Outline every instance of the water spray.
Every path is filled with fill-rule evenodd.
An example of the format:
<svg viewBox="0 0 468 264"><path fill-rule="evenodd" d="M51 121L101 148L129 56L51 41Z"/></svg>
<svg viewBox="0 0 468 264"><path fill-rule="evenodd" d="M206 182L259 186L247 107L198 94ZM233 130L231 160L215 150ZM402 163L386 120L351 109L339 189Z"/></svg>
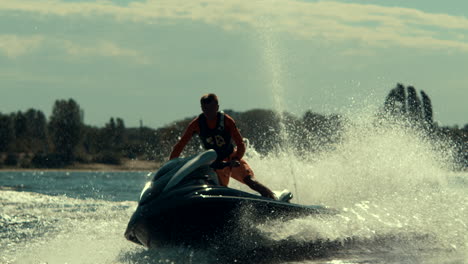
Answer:
<svg viewBox="0 0 468 264"><path fill-rule="evenodd" d="M258 35L263 46L262 52L264 63L267 67L268 76L270 81L269 86L272 90L274 104L279 117L279 130L280 142L278 145L278 151L292 154L292 152L290 141L285 122L284 111L285 113L284 100L284 89L281 78L284 72L282 66L277 45L277 41L274 37L273 26L272 26L269 18L264 16L260 17L257 25ZM290 173L293 179L294 191L297 202L300 200L297 185L296 175L292 166L289 165Z"/></svg>

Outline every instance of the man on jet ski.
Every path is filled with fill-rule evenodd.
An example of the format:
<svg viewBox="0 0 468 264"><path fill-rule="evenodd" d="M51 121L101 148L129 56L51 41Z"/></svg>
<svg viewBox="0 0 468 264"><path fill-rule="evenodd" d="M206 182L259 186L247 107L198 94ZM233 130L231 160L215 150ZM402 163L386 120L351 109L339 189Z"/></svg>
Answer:
<svg viewBox="0 0 468 264"><path fill-rule="evenodd" d="M242 159L245 152L245 145L233 118L219 110L218 98L215 94L211 93L202 96L200 100L201 108L203 113L190 122L178 143L174 146L169 159L177 158L181 153L194 134L198 134L202 142L205 149L213 149L216 151L218 158L214 164L214 167L221 185L227 186L231 177L245 184L265 197L276 199L275 194L268 188L255 179L253 171L244 159ZM222 162L228 162L229 166L223 168L216 166ZM232 143L234 142L236 147Z"/></svg>

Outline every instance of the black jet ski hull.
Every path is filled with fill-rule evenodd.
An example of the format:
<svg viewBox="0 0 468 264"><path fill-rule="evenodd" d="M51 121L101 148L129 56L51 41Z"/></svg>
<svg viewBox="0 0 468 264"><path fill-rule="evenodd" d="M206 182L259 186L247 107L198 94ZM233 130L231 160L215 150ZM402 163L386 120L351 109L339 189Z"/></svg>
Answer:
<svg viewBox="0 0 468 264"><path fill-rule="evenodd" d="M129 222L125 235L128 240L141 244L149 248L164 245L190 244L195 245L205 245L228 238L233 235L253 224L274 219L287 219L300 216L321 213L330 213L326 208L319 206L306 206L272 200L248 193L224 187L201 187L185 195L179 193L153 203L139 206Z"/></svg>
<svg viewBox="0 0 468 264"><path fill-rule="evenodd" d="M223 241L241 241L252 234L256 233L256 224L269 220L280 219L284 220L303 215L330 213L324 206L307 206L274 200L238 190L220 186L217 175L211 166L217 159L217 153L213 150L209 150L191 157L174 159L167 162L156 173L148 175L151 179L145 186L140 196L139 205L129 221L125 236L128 240L145 246L149 248L161 245L171 245L189 244L195 246L202 246Z"/></svg>

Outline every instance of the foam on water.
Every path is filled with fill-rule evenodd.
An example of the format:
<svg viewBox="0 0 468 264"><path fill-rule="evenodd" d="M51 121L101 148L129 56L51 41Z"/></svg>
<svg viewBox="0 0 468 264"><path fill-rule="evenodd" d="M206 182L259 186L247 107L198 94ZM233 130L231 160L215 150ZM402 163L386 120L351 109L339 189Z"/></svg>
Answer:
<svg viewBox="0 0 468 264"><path fill-rule="evenodd" d="M136 206L136 202L111 202L90 199L86 200L75 199L63 196L50 196L36 193L5 191L0 191L0 198L3 206L1 215L2 235L5 239L1 244L2 249L6 249L2 255L2 263L111 263L122 248L131 246L122 239L122 234L129 216Z"/></svg>
<svg viewBox="0 0 468 264"><path fill-rule="evenodd" d="M138 204L132 201L119 202L93 199L77 199L64 196L57 196L28 192L21 192L10 190L0 190L0 202L1 206L0 217L0 264L26 264L30 263L41 264L66 263L70 264L97 263L103 264L110 263L116 264L121 263L143 264L152 263L209 263L210 257L202 251L195 251L189 248L162 248L155 251L149 251L126 240L123 235L129 219ZM48 177L46 172L43 177Z"/></svg>
<svg viewBox="0 0 468 264"><path fill-rule="evenodd" d="M349 122L344 131L342 139L333 149L317 153L299 154L293 150L286 150L263 158L250 150L249 160L260 181L274 189L287 188L293 190L296 185L301 198L292 201L304 204L323 204L339 210L338 216L332 218L306 217L285 222L270 223L258 227L274 239L280 241L285 239L308 242L323 240L357 244L370 250L377 250L378 244L389 250L405 250L417 255L426 254L434 250L438 252L455 252L461 259L467 252L468 214L467 210L468 198L466 185L462 186L451 184L454 175L450 170L453 164L452 153L446 143L429 139L419 131L400 125L384 126L375 124L373 117Z"/></svg>

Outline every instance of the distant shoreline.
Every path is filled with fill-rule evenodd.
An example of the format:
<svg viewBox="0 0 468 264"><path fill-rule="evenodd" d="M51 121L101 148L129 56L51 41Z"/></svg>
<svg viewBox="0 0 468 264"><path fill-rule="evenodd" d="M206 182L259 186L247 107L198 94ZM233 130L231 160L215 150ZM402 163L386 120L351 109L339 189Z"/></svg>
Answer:
<svg viewBox="0 0 468 264"><path fill-rule="evenodd" d="M15 166L6 166L0 167L0 172L11 171L110 171L114 172L137 171L155 171L162 165L158 162L151 161L137 160L125 159L127 160L122 160L122 164L118 165L107 164L99 163L90 163L86 164L82 163L77 163L65 167L57 168L23 168Z"/></svg>

